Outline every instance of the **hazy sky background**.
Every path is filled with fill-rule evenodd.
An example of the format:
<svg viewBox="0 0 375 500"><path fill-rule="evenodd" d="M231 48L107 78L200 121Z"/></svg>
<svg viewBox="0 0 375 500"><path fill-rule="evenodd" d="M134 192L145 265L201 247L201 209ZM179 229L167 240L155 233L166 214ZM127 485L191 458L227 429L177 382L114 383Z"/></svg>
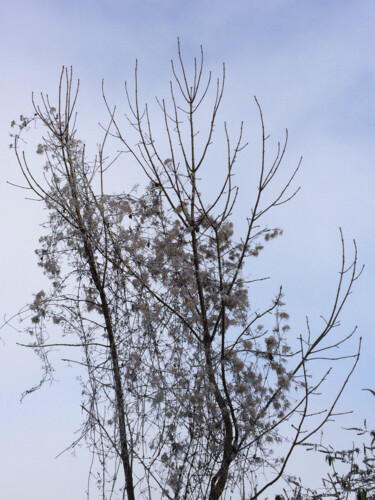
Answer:
<svg viewBox="0 0 375 500"><path fill-rule="evenodd" d="M349 332L356 324L363 339L363 350L359 366L340 403L340 411L355 410L353 415L343 418L327 432L350 447L352 438L337 430L341 425L360 424L365 416L374 423L375 400L361 388L374 386L374 262L375 54L375 2L368 0L291 0L173 1L87 0L69 1L14 0L2 5L0 13L1 109L0 132L1 274L0 313L9 317L23 306L46 283L37 266L35 253L44 215L37 203L24 200L24 192L7 185L6 181L21 183L21 176L9 146L10 121L31 112L31 91L56 95L61 66L73 66L75 75L81 79L79 135L90 143L89 150L94 151L100 136L98 121L107 117L101 97L102 77L110 101L125 110L123 83L125 79L132 80L135 60L139 59L141 97L152 103L155 95L166 96L171 75L170 59L176 57L176 38L180 37L185 58L189 62L204 46L206 67L218 75L223 60L227 69L227 86L220 120L226 119L234 132L241 119L245 120L249 152L238 164L238 182L246 188L246 158L256 158L259 151L259 125L253 95L260 100L272 142L282 139L285 127L289 129L290 143L286 159L286 168L292 168L303 154L303 168L295 184L302 187L297 199L273 213L271 223L284 228L284 236L267 249L258 267L273 276L267 290L276 291L283 284L295 337L303 327L305 315L309 313L314 328L322 325L319 314L327 314L333 298L340 262L339 225L343 228L350 258L352 237L356 237L361 262L366 264L366 269L347 305L341 320ZM67 454L54 459L73 440L80 423L80 389L75 380L76 373L60 364L56 376L59 382L19 402L21 393L40 379L39 363L34 355L14 343L27 340L7 326L0 332L5 345L0 345L0 497L6 500L79 500L84 498L89 457L83 449L75 458ZM115 171L114 185L126 190L137 180L126 174L126 160ZM320 456L313 471L300 469L311 486L318 487L317 480L326 468ZM328 389L329 395L346 374L341 368ZM214 175L214 165L207 165L209 175ZM240 207L246 209L246 199L242 199Z"/></svg>

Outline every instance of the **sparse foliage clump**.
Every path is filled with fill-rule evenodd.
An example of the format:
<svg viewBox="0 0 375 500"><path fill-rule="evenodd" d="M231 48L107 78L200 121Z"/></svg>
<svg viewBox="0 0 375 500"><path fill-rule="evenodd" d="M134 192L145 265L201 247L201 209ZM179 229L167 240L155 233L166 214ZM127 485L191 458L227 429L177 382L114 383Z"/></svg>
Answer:
<svg viewBox="0 0 375 500"><path fill-rule="evenodd" d="M288 137L270 162L266 154L266 133L261 109L257 101L261 128L261 155L256 197L248 213L245 233L237 236L233 224L238 189L233 184L233 168L243 147L243 127L233 147L226 126L223 133L227 146L226 170L217 195L207 202L201 177L217 175L207 163L207 152L212 147L217 114L223 96L224 76L218 80L205 140L197 138L201 102L210 97L211 74L203 85L203 54L190 82L179 51L180 74L172 63L171 107L160 101L167 147L159 148L153 134L148 108L140 105L136 80L134 100L126 92L129 109L128 125L138 133L138 144L132 145L105 96L110 120L96 159L90 163L86 157L85 144L77 137L75 107L79 88L73 90L72 74L62 71L57 105L53 108L47 96L34 105L34 118L21 117L15 137L14 149L29 189L46 205L47 217L37 253L40 265L52 283L50 289L38 292L30 305L31 323L27 328L33 339L30 344L44 361L44 381L54 377L48 351L57 345L79 348L81 354L74 360L85 368L82 387L84 422L80 433L97 460L99 472L90 471L106 499L117 489L124 491L124 498L219 499L231 490L242 499L256 498L283 475L292 450L313 435L332 416L338 397L321 413L320 420L309 426L310 400L328 374L310 378L309 362L327 355L344 340L328 340L331 329L338 325L339 314L357 277L357 255L347 269L344 251L337 290L330 313L322 331L299 337L299 348L294 348L281 288L263 311L256 304L255 282L248 279L247 264L283 231L277 227L262 226L263 216L295 196L290 187L301 163L292 171L286 183L276 188ZM105 181L112 161L103 153L108 140L115 140L136 161L148 178L144 188L132 189L124 183L125 192L107 193ZM35 152L45 158L42 176L32 168L21 151L21 139L33 121L43 126L45 133ZM49 331L51 323L59 325L65 341L52 342ZM291 424L292 435L284 438L279 428Z"/></svg>
<svg viewBox="0 0 375 500"><path fill-rule="evenodd" d="M321 493L318 498L330 497L339 500L346 500L355 496L357 500L373 500L375 496L375 430L369 428L366 419L365 419L362 427L352 427L344 430L355 432L357 437L349 448L338 450L331 446L326 446L320 445L317 450L324 455L325 460L329 467L329 471L323 479ZM368 391L375 397L375 392L371 389L363 389ZM358 443L358 436L360 437L362 443Z"/></svg>

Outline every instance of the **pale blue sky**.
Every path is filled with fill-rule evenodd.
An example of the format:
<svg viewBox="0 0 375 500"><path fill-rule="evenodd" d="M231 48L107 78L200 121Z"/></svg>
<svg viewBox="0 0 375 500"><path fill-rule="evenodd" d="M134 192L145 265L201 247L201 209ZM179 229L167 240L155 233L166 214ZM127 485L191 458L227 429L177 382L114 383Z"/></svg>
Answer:
<svg viewBox="0 0 375 500"><path fill-rule="evenodd" d="M100 96L103 77L110 101L123 106L123 81L132 80L135 58L140 61L140 85L144 98L152 102L154 95L167 95L170 76L170 59L176 57L176 37L180 36L186 60L198 54L200 43L204 46L207 68L218 72L224 60L227 66L227 84L222 114L233 128L244 118L251 149L247 158L256 158L259 130L253 96L257 95L262 104L267 126L274 140L282 138L285 127L289 128L290 144L286 162L292 166L304 155L303 168L296 184L303 187L297 199L274 214L273 223L284 228L284 237L273 244L259 263L259 271L269 269L273 276L270 291L284 284L289 312L296 328L302 327L305 315L310 313L313 323L319 325L319 314L328 312L340 259L339 226L343 227L348 245L353 237L357 238L360 258L366 265L366 270L347 306L342 319L348 330L357 323L365 345L360 365L341 403L341 410L356 409L357 421L374 413L374 402L361 388L374 385L373 355L375 347L373 324L375 266L373 262L375 235L374 225L375 143L375 2L368 0L301 0L173 1L85 0L58 2L54 0L16 0L2 5L0 13L0 110L1 183L0 190L2 245L0 251L2 265L1 314L16 312L43 284L33 251L36 247L43 215L37 205L23 200L23 193L7 185L5 181L19 182L20 177L15 160L8 148L10 121L29 112L31 91L55 94L61 67L73 65L76 76L81 79L81 92L78 109L81 113L82 137L92 141L92 149L100 138L97 122L106 115ZM1 332L6 346L0 346L1 409L0 414L0 497L9 500L83 499L86 480L87 457L83 451L76 457L53 458L69 443L80 421L79 392L71 370L64 369L56 376L61 382L19 403L19 394L39 377L39 365L34 356L14 345L21 339L8 329ZM247 169L239 164L238 182L245 185ZM126 179L120 176L115 182L127 189Z"/></svg>

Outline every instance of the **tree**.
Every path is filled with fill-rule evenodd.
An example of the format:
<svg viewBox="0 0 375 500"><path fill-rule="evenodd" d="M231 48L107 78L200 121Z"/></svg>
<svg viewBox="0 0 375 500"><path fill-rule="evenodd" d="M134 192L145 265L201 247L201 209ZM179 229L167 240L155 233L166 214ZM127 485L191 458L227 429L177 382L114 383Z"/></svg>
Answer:
<svg viewBox="0 0 375 500"><path fill-rule="evenodd" d="M347 500L351 498L359 500L373 500L375 496L375 475L374 471L375 451L375 430L369 429L365 419L362 427L343 428L344 430L353 431L364 440L360 444L353 442L349 448L342 449L329 445L305 442L304 446L310 451L314 451L323 454L325 461L329 468L329 472L323 477L321 486L313 489L306 487L300 477L294 483L294 487L288 491L284 489L282 494L276 495L275 500L322 500L326 498L332 498L338 500ZM375 392L371 389L363 389L369 391L375 396Z"/></svg>
<svg viewBox="0 0 375 500"><path fill-rule="evenodd" d="M361 436L362 443L358 444L353 441L350 447L342 450L338 450L330 444L328 446L321 444L318 447L314 446L314 449L323 454L330 469L323 481L323 487L320 494L316 494L315 498L320 499L328 497L340 500L346 500L355 494L357 500L371 500L375 498L375 474L374 470L375 452L375 429L369 429L365 418L363 426L344 429L350 431L355 431L357 436ZM375 392L371 389L363 389L368 391L375 397ZM311 498L311 494L308 490L305 498Z"/></svg>
<svg viewBox="0 0 375 500"><path fill-rule="evenodd" d="M302 160L282 185L276 187L289 134L270 163L266 155L267 137L261 107L255 98L259 112L261 135L261 158L255 199L247 217L245 234L236 235L233 223L238 190L233 184L234 165L243 147L243 124L233 147L226 124L224 128L227 155L224 179L214 198L207 202L200 179L212 145L218 110L223 97L225 72L215 86L210 117L204 112L207 128L205 140L197 136L197 115L211 95L211 72L203 84L203 51L190 80L178 47L179 71L172 61L171 106L159 99L167 145L158 147L151 124L148 106L140 106L136 68L134 100L125 87L129 111L128 126L138 134L138 143L132 145L103 92L110 119L95 160L88 161L84 143L78 138L75 113L79 84L75 89L71 70L62 70L56 106L43 94L39 105L33 97L34 116L15 123L14 149L29 190L45 204L48 215L37 253L40 265L51 282L51 289L38 291L27 311L33 313L27 331L33 337L29 345L42 359L44 370L43 382L54 379L48 351L57 346L79 349L82 358L72 360L85 369L82 385L84 421L80 432L100 466L96 478L104 498L110 498L116 488L123 491L124 498L218 499L235 490L238 498L257 498L281 477L294 449L312 437L332 416L338 400L358 360L359 351L352 356L354 363L332 403L309 425L312 398L331 370L312 375L310 365L314 359L331 358L331 350L345 343L354 333L331 340L330 334L358 276L356 243L352 262L347 266L342 234L342 261L333 305L321 332L312 332L307 321L307 334L294 349L281 287L265 309L253 305L255 280L248 280L246 263L258 256L264 246L282 234L281 229L261 224L265 215L291 199L298 190L289 191ZM105 184L112 162L126 153L136 161L148 180L143 190L131 189L115 194L107 193ZM36 152L43 156L43 172L31 166L20 142L33 122L45 130ZM118 142L123 150L113 159L104 152L110 139ZM50 341L50 322L59 325L65 338ZM293 436L283 437L282 428L292 423Z"/></svg>

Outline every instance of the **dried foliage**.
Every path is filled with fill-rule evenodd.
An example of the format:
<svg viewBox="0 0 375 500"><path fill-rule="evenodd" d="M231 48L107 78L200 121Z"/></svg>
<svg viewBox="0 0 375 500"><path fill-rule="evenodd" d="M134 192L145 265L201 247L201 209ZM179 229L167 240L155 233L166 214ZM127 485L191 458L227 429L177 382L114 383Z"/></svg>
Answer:
<svg viewBox="0 0 375 500"><path fill-rule="evenodd" d="M215 198L209 202L201 191L200 171L215 167L206 164L224 88L224 71L215 88L210 116L204 111L208 134L204 140L196 135L200 105L211 97L211 73L203 85L203 52L189 82L179 48L179 69L172 64L171 107L159 100L168 148L159 149L153 135L148 107L139 102L136 73L134 99L126 89L129 111L128 124L138 135L138 143L132 145L103 93L110 117L97 158L92 162L87 161L84 144L77 136L75 108L78 93L69 70L62 71L57 104L53 107L48 97L42 95L40 104L34 101L34 116L15 123L14 146L27 186L48 210L38 253L39 264L52 283L50 288L37 293L28 310L32 314L26 330L33 336L30 345L43 360L44 381L54 378L48 351L57 346L78 347L82 357L74 360L86 369L82 384L82 406L85 417L78 442L84 438L95 459L89 478L96 478L104 498L111 498L121 490L124 498L219 499L233 491L236 498L255 499L284 474L286 464L295 447L307 441L331 416L360 353L353 355L354 365L331 404L309 425L311 398L331 370L312 376L308 366L314 359L331 358L330 352L352 335L330 341L331 330L338 325L338 317L357 277L357 253L348 267L345 260L344 244L336 296L322 332L313 333L307 324L306 337L299 337L299 348L291 350L288 317L280 290L263 311L255 308L254 282L247 280L246 263L257 256L265 245L282 233L281 229L262 226L263 216L295 196L290 188L301 162L281 186L278 179L288 137L270 162L266 156L267 136L259 103L262 150L256 196L248 213L246 232L240 237L235 237L233 222L238 188L232 184L235 161L243 148L242 125L238 140L232 146L226 126L224 130L227 143L226 173ZM149 180L143 190L129 189L114 195L106 192L105 183L113 161L103 153L108 139L118 141L121 149L135 159ZM35 121L44 133L36 152L45 158L43 173L34 170L22 149L22 138ZM50 341L50 322L60 326L65 342ZM279 427L291 422L293 435L284 439Z"/></svg>

